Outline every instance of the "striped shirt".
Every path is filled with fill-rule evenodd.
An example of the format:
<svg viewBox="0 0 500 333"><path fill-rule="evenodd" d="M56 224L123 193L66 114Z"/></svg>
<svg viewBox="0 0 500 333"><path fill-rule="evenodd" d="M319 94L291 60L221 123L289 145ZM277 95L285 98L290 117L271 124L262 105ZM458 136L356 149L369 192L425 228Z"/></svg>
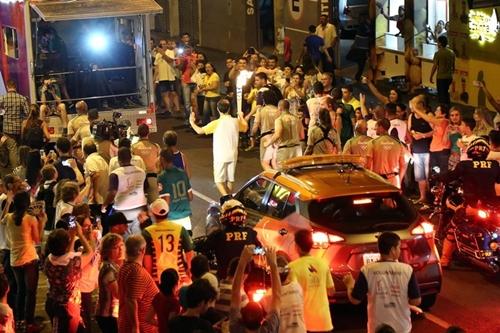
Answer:
<svg viewBox="0 0 500 333"><path fill-rule="evenodd" d="M27 99L23 96L16 92L10 91L5 95L0 97L0 108L5 110L3 122L3 133L7 134L20 135L21 133L22 122L27 116L29 112L29 105Z"/></svg>
<svg viewBox="0 0 500 333"><path fill-rule="evenodd" d="M119 307L119 315L118 324L119 332L132 332L132 328L136 317L140 318L137 326L141 333L157 333L157 327L147 323L145 314L152 308L152 303L154 298L159 291L153 279L148 273L140 264L133 262L125 262L121 268L118 275L119 297L119 304L125 305ZM127 300L133 300L137 301L137 314L129 313L126 304Z"/></svg>
<svg viewBox="0 0 500 333"><path fill-rule="evenodd" d="M229 316L232 294L232 281L228 280L224 280L220 282L219 289L219 296L215 304L215 309L220 312L224 315ZM242 289L241 295L241 299L240 308L245 307L249 301L246 294Z"/></svg>

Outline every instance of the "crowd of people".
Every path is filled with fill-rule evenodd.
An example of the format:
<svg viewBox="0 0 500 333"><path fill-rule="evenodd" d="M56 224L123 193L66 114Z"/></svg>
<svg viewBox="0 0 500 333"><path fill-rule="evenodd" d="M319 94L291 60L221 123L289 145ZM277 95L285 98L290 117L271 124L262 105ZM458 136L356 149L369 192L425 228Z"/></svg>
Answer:
<svg viewBox="0 0 500 333"><path fill-rule="evenodd" d="M334 329L328 300L335 288L327 263L309 254L313 245L311 231L302 230L293 235L299 258L290 263L284 262L272 248L262 249L255 230L245 225L246 211L241 203L230 199L221 206L221 221L226 228L211 233L202 247L215 252L218 271L213 275L208 257L196 253L191 234L191 173L187 157L177 148L177 134L173 131L164 132L162 145L149 140L149 127L144 124L138 127L139 142L133 143L125 136L117 142L91 132L99 120L98 112L89 109L84 101L76 103L77 115L69 120L64 135L53 142L39 107L17 93L15 83L9 80L7 95L0 97L0 108L5 109L0 144L0 199L2 212L0 227L1 272L0 279L0 328L6 332L39 332L43 327L34 319L40 269L44 272L49 284L44 306L54 332L91 332L94 318L102 332L326 332ZM322 51L313 57L314 67L306 72L301 65L285 64L280 68L277 56L265 56L254 48L248 48L238 59L226 59L226 73L221 77L203 53L194 50L186 33L177 46L174 40L161 41L158 47L151 47L159 113L169 113L182 117L198 135L213 134L214 180L222 196L232 192L239 149L259 149L259 160L263 169L281 170L284 161L297 156L324 154L352 154L364 157L364 166L405 191L417 190L419 197L416 201L426 208L431 172L444 173L468 158L469 143L485 135L491 144L490 159L500 159L500 133L487 110L477 109L472 119L464 116L459 108L443 104L432 109L425 95L412 96L407 106L401 93L394 89L385 97L371 81L361 79L379 100L380 104L368 105L364 93L355 98L352 85L337 86L330 52L336 39L324 16L312 34L324 41L311 41ZM394 233L383 233L378 239L382 262L364 268L356 281L349 274L344 280L350 301L356 304L368 299L368 332L411 332L410 309L420 303L420 296L412 268L398 261L401 241ZM401 271L398 283L406 291L394 307L386 308L377 299L373 277L383 270ZM268 267L270 279L269 291L261 302L249 299L245 285L259 261ZM450 328L448 332L462 332L457 328Z"/></svg>

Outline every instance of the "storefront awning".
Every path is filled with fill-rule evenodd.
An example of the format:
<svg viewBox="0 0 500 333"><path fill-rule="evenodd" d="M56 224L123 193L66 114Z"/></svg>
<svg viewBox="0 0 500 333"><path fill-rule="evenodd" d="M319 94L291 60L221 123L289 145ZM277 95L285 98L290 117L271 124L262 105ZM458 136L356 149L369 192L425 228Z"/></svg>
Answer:
<svg viewBox="0 0 500 333"><path fill-rule="evenodd" d="M58 21L80 19L86 19L110 17L118 17L138 15L162 13L163 11L162 7L153 0L65 0L40 0L31 2L31 6L44 21Z"/></svg>

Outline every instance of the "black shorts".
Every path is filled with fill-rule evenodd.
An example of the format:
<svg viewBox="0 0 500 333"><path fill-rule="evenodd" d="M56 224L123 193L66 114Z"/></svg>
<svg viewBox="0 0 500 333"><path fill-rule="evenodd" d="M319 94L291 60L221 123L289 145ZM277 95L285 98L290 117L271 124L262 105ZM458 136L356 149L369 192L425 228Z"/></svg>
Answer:
<svg viewBox="0 0 500 333"><path fill-rule="evenodd" d="M176 90L176 84L175 80L171 81L166 80L162 81L159 81L159 84L158 84L160 95L161 93L170 92L175 92Z"/></svg>

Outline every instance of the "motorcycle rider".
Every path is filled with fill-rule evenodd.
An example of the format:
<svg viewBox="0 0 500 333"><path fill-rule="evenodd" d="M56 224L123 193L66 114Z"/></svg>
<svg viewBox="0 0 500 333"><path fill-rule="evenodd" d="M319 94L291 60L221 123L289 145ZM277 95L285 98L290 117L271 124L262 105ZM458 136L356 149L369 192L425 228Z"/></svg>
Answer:
<svg viewBox="0 0 500 333"><path fill-rule="evenodd" d="M233 258L239 257L245 245L255 245L259 247L260 243L257 238L257 232L245 225L247 214L246 210L242 203L234 199L229 199L222 204L221 211L220 220L224 228L213 232L208 236L204 247L214 251L217 262L217 276L219 280L226 278L228 265Z"/></svg>
<svg viewBox="0 0 500 333"><path fill-rule="evenodd" d="M456 223L462 223L466 221L465 216L475 213L476 207L482 202L494 203L499 201L500 187L500 164L496 161L487 159L490 152L490 147L487 141L481 137L472 140L467 149L467 155L470 160L459 161L455 169L444 176L446 182L459 179L463 182L464 203L463 206L456 207L455 215L451 222L445 240L444 238L441 260L442 267L445 268L449 266L456 244L454 236L454 232Z"/></svg>

